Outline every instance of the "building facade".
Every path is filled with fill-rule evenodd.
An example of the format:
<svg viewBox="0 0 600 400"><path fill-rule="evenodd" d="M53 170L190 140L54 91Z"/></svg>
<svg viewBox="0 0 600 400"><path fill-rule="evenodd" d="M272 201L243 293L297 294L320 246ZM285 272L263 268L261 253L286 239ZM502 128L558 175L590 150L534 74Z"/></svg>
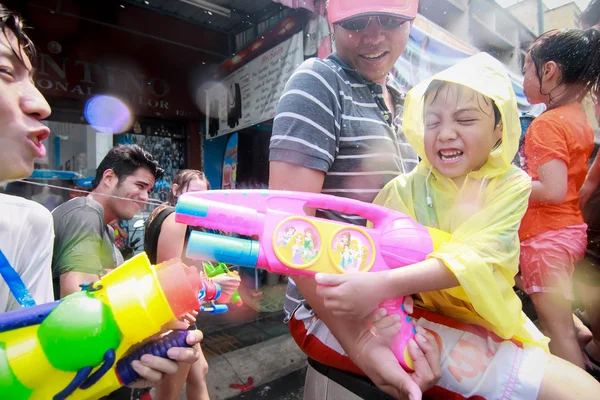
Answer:
<svg viewBox="0 0 600 400"><path fill-rule="evenodd" d="M544 32L556 29L573 28L580 28L579 19L582 12L575 2L570 2L554 9L550 9L544 5L543 7L544 17L544 24L543 29ZM523 0L508 8L513 15L533 32L537 33L541 33L537 16L538 10L538 0Z"/></svg>
<svg viewBox="0 0 600 400"><path fill-rule="evenodd" d="M536 36L536 32L513 15L509 10L502 7L493 0L420 0L419 13L470 45L478 49L489 53L504 63L515 73L521 73L527 48Z"/></svg>

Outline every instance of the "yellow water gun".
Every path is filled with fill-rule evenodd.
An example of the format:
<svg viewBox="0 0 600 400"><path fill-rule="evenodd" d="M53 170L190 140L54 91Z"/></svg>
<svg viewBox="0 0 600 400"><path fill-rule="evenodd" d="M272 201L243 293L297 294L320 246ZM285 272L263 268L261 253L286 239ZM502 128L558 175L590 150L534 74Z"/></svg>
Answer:
<svg viewBox="0 0 600 400"><path fill-rule="evenodd" d="M0 315L0 398L15 400L30 400L97 399L139 379L139 375L131 368L131 362L146 353L164 357L170 347L186 347L187 331L176 331L131 353L132 347L160 332L163 325L192 311L200 309L199 296L206 300L218 299L221 291L219 285L202 278L194 267L188 267L178 260L172 260L155 266L151 265L145 253L138 255L92 284L84 285L82 291L70 295L59 301L7 313Z"/></svg>

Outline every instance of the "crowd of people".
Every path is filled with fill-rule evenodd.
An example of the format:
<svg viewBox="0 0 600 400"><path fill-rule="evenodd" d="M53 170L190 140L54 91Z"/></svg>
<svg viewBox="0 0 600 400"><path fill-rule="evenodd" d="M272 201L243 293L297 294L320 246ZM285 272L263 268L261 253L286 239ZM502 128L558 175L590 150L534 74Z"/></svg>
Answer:
<svg viewBox="0 0 600 400"><path fill-rule="evenodd" d="M338 399L429 398L593 399L600 393L600 211L600 161L596 158L588 172L595 137L582 105L587 96L598 99L600 80L600 2L593 1L582 17L583 30L550 31L535 39L525 58L523 90L530 104L544 104L547 110L531 122L521 148L522 169L512 164L521 142L519 112L512 84L503 64L483 52L460 62L402 93L390 73L406 46L419 0L328 0L327 14L337 50L326 59L309 59L299 66L286 85L277 109L270 145L269 189L325 193L374 203L408 215L419 223L450 233L449 239L433 251L425 261L394 270L371 273L357 271L340 275L317 274L315 278L290 278L285 303L286 320L293 338L309 358L304 392L305 400ZM124 261L115 244L113 221L130 221L147 201L163 170L151 153L136 145L119 145L110 150L98 166L90 194L62 203L51 212L33 201L0 194L0 261L7 260L0 283L0 313L53 301L79 291L83 283L94 282ZM0 6L0 182L26 178L45 151L41 143L50 133L41 122L51 114L50 106L32 82L34 50L18 15ZM131 364L142 380L107 397L132 399L134 389L156 386L156 399L178 399L186 382L188 399L208 399L206 376L208 367L199 344L203 335L194 327L194 313L164 329L189 329L188 347L171 348L166 358L147 355ZM203 172L183 169L174 176L167 203L155 209L146 224L145 249L153 264L183 256L190 227L175 223L174 206L184 192L211 190ZM404 371L389 345L404 323L414 323L415 338L407 344L414 371ZM315 216L360 225L369 223L359 216L318 209L311 211ZM410 322L388 314L379 304L403 296ZM531 296L539 321L539 328L524 313L515 286ZM239 286L238 278L220 277L219 283L227 293ZM573 314L574 299L579 298L584 309Z"/></svg>

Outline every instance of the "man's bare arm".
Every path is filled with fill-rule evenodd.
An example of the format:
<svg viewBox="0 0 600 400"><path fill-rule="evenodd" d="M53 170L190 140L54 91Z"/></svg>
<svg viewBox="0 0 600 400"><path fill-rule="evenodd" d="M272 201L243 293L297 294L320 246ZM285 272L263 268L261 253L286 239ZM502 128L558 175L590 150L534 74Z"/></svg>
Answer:
<svg viewBox="0 0 600 400"><path fill-rule="evenodd" d="M324 305L323 299L316 294L316 283L313 279L296 277L295 276L294 281L299 290L306 300L340 343L346 352L350 355L354 344L359 338L361 332L357 327L357 322L334 316ZM270 166L269 189L276 190L284 190L320 193L322 189L325 176L325 172L307 168L294 164L276 161L271 161ZM314 216L315 210L305 210Z"/></svg>

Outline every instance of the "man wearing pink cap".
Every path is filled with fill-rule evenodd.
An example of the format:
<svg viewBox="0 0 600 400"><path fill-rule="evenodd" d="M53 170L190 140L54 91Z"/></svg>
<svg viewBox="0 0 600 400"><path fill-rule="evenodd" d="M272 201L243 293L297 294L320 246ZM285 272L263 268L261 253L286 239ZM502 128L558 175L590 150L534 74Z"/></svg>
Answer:
<svg viewBox="0 0 600 400"><path fill-rule="evenodd" d="M418 0L327 0L328 19L335 41L336 52L325 60L311 59L303 63L290 78L279 103L270 144L270 189L319 192L371 202L386 183L399 174L411 171L419 160L400 130L404 96L389 73L407 45L411 25L417 13ZM311 280L296 278L290 280L286 297L285 311L292 335L309 358L309 367L306 380L305 399L385 399L390 394L396 398L420 398L421 392L433 386L440 375L440 358L434 337L424 331L417 335L415 373L410 375L404 372L385 343L373 335L366 324L336 317L325 309L322 301L315 293L316 284ZM364 225L366 221L355 216L316 209L316 216Z"/></svg>

